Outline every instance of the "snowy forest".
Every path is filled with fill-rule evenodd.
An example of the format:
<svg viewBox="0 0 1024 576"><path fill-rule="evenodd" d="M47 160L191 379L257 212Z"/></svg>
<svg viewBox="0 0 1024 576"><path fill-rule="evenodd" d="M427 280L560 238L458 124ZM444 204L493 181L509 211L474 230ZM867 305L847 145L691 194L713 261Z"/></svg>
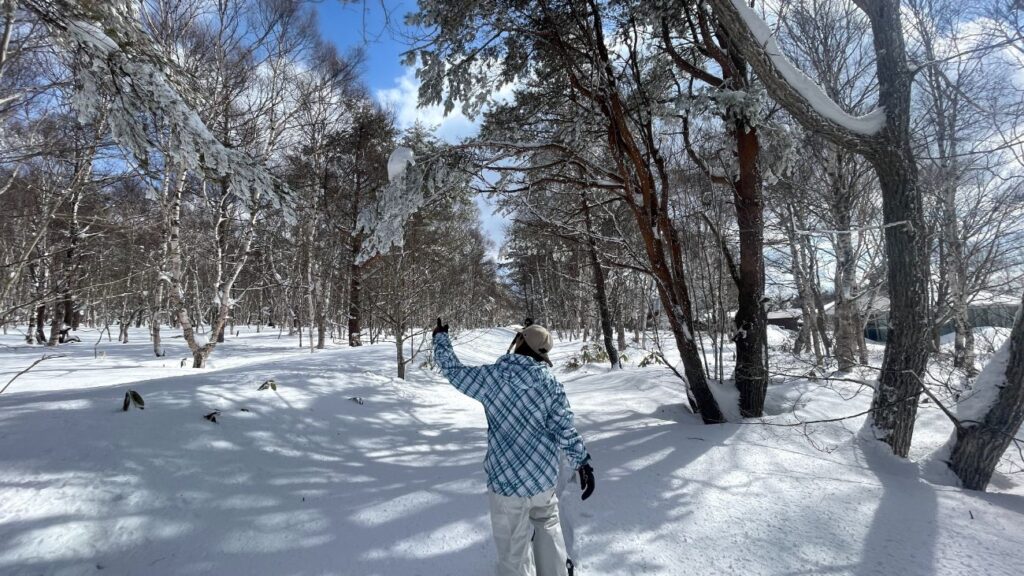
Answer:
<svg viewBox="0 0 1024 576"><path fill-rule="evenodd" d="M489 365L523 344L530 323L551 331L550 363L597 475L594 499L579 500L580 466L562 470L557 490L570 574L1017 574L1024 559L1024 314L1024 4L1016 0L364 0L0 0L0 574L491 574L495 563L482 460L494 450L495 414L456 383L438 344L449 340L466 365ZM354 36L346 46L325 35L327 8L377 17L415 83L415 105L473 124L472 135L452 137L427 120L408 121L368 83L376 45Z"/></svg>

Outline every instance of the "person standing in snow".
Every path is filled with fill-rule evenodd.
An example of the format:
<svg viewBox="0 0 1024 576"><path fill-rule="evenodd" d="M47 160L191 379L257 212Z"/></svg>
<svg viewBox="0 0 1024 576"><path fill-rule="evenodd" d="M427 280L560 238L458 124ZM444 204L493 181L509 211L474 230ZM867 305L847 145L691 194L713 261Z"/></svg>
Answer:
<svg viewBox="0 0 1024 576"><path fill-rule="evenodd" d="M510 348L511 353L501 356L494 365L470 367L462 365L454 353L448 334L448 326L438 318L433 334L434 357L443 374L458 390L483 404L488 425L488 447L484 465L489 491L492 529L498 555L498 576L528 576L534 573L534 562L537 576L567 576L571 567L559 521L558 502L555 490L561 450L579 475L583 501L594 491L594 477L589 455L573 422L573 415L562 387L547 367L552 365L547 355L553 346L550 334L543 326L529 325L519 331Z"/></svg>

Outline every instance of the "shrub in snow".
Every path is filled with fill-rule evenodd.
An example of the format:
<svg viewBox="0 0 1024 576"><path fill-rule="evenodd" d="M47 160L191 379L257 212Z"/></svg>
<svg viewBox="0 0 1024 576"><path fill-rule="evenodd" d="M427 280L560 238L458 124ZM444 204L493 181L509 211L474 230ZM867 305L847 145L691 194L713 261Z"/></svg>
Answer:
<svg viewBox="0 0 1024 576"><path fill-rule="evenodd" d="M583 346L578 354L571 356L568 360L565 366L568 370L577 370L587 364L608 362L608 355L603 346L598 342L592 342L591 344Z"/></svg>
<svg viewBox="0 0 1024 576"><path fill-rule="evenodd" d="M664 365L664 361L660 355L654 352L648 352L640 361L638 365L641 368L653 365Z"/></svg>

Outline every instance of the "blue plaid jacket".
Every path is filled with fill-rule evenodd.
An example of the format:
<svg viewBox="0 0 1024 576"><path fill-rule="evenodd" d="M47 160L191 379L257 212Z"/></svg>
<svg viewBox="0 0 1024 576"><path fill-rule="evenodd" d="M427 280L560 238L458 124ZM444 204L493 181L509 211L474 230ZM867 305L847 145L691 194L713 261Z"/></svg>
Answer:
<svg viewBox="0 0 1024 576"><path fill-rule="evenodd" d="M506 496L533 496L555 486L558 472L558 448L563 451L574 468L579 468L589 457L583 442L573 423L573 415L562 387L546 366L526 356L512 354L502 355L494 365L464 367L456 356L446 332L434 336L434 357L442 372L457 389L483 404L488 425L488 448L484 464L488 488L495 493Z"/></svg>

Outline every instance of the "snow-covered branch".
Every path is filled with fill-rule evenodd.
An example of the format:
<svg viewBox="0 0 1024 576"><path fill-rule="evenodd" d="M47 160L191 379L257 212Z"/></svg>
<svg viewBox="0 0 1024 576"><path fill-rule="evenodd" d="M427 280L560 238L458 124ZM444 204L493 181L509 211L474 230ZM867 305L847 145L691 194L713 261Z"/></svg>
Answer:
<svg viewBox="0 0 1024 576"><path fill-rule="evenodd" d="M107 114L112 136L118 143L144 163L152 150L159 148L173 165L204 173L211 178L229 178L232 193L247 199L265 197L275 189L275 180L259 162L241 151L227 148L214 136L182 94L174 66L156 51L133 17L135 9L123 2L97 2L84 4L70 0L24 0L23 6L35 14L61 41L73 57L77 86L73 102L82 122L89 122ZM166 128L167 141L158 146L154 138L156 121Z"/></svg>
<svg viewBox="0 0 1024 576"><path fill-rule="evenodd" d="M880 107L863 116L854 116L844 111L837 103L830 99L816 83L793 64L783 53L768 25L742 0L710 0L717 18L728 31L730 38L757 72L775 99L787 109L807 129L821 133L840 145L854 149L864 149L873 138L882 132L886 124L886 112Z"/></svg>
<svg viewBox="0 0 1024 576"><path fill-rule="evenodd" d="M423 206L426 200L424 192L422 170L416 168L415 157L411 148L399 147L390 156L387 167L389 182L381 191L375 203L368 205L359 213L356 225L357 230L366 234L356 263L362 264L377 255L386 253L392 249L403 245L406 222Z"/></svg>

